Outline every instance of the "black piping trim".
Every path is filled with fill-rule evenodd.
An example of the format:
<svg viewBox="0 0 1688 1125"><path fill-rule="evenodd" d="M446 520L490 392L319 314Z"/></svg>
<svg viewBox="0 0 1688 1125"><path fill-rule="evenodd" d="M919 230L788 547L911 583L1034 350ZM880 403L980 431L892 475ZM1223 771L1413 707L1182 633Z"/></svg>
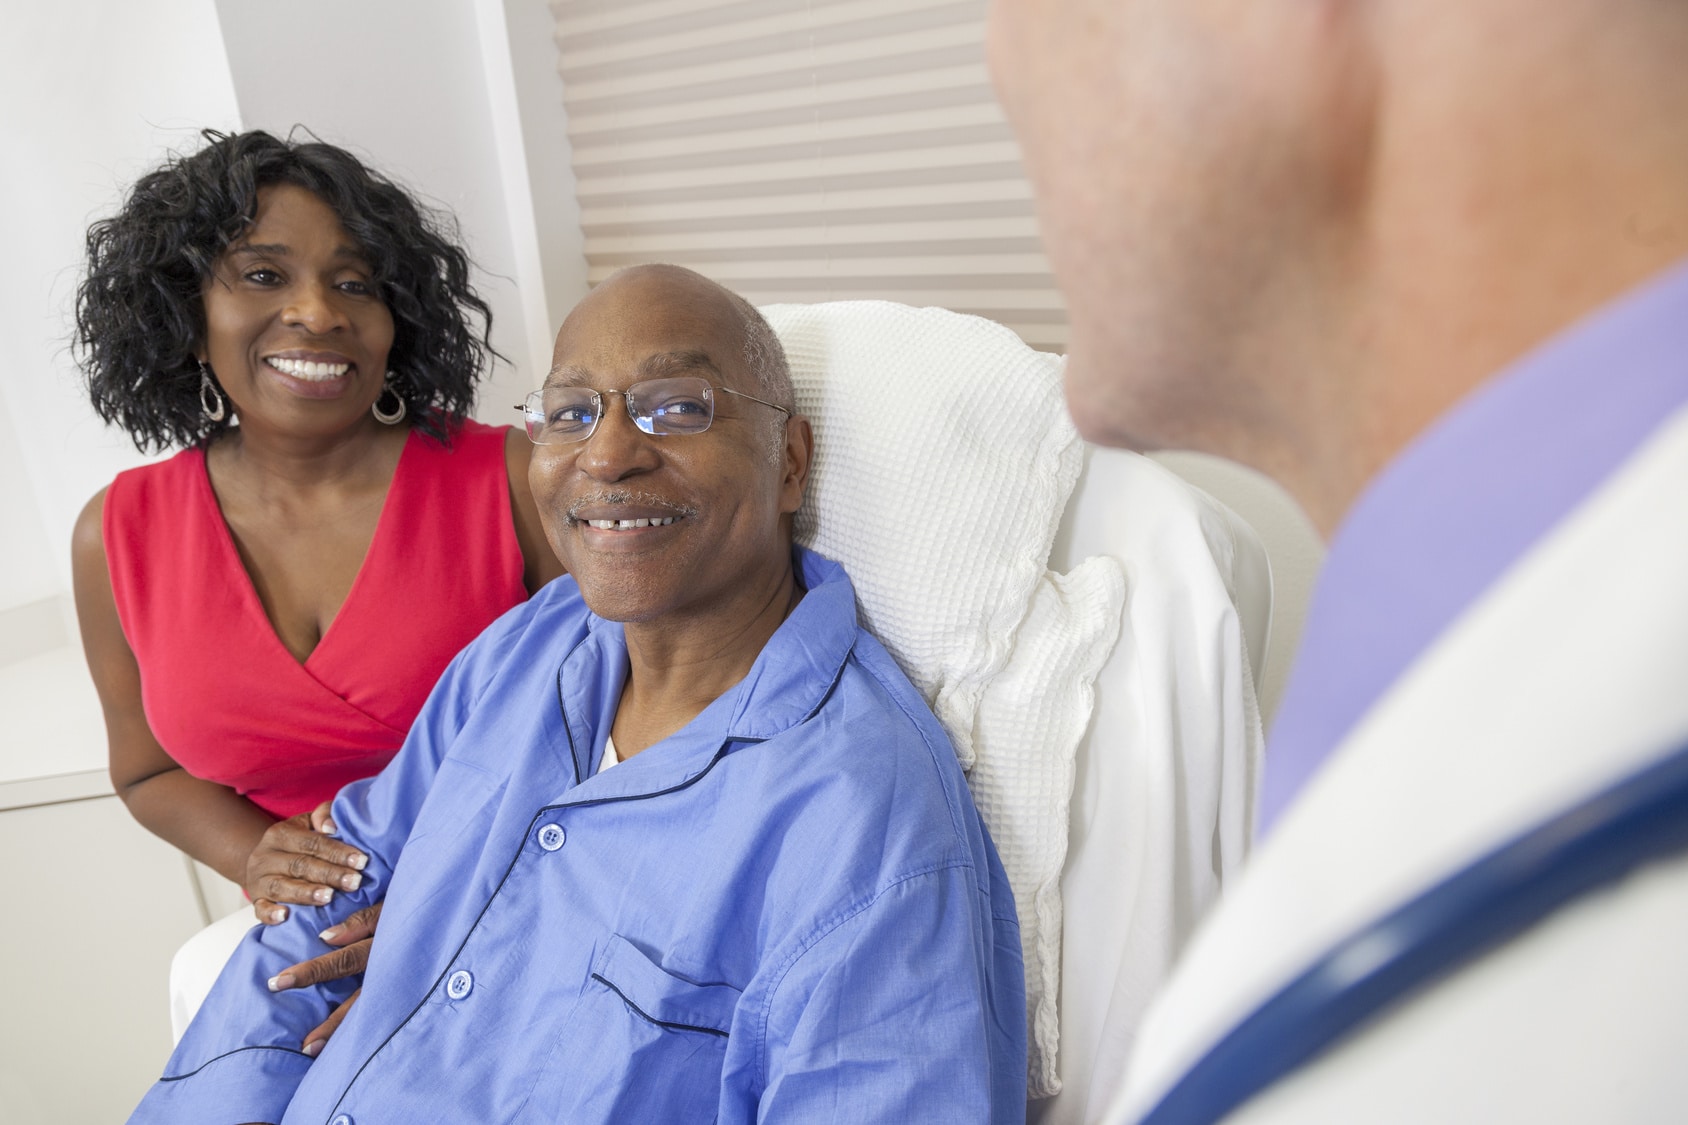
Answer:
<svg viewBox="0 0 1688 1125"><path fill-rule="evenodd" d="M581 808L613 803L619 803L656 798L681 791L694 785L710 773L728 753L728 745L723 745L705 767L696 774L668 788L644 793L600 797L572 802L563 802L545 806L535 814L535 818L549 811L562 809Z"/></svg>
<svg viewBox="0 0 1688 1125"><path fill-rule="evenodd" d="M302 1056L309 1059L302 1050L266 1045L244 1047L213 1057L191 1071L182 1074L161 1076L160 1083L178 1081L193 1077L212 1064L232 1056L252 1051L274 1051Z"/></svg>
<svg viewBox="0 0 1688 1125"><path fill-rule="evenodd" d="M591 979L598 981L614 993L638 1016L651 1024L668 1029L698 1032L717 1036L724 1039L729 1038L729 1033L716 1028L661 1020L650 1015L631 1000L613 983L598 973L592 973Z"/></svg>
<svg viewBox="0 0 1688 1125"><path fill-rule="evenodd" d="M577 787L583 782L582 765L570 730L563 698L563 669L568 659L567 655L559 664L555 678L557 705L568 747L571 764L574 772L574 782Z"/></svg>

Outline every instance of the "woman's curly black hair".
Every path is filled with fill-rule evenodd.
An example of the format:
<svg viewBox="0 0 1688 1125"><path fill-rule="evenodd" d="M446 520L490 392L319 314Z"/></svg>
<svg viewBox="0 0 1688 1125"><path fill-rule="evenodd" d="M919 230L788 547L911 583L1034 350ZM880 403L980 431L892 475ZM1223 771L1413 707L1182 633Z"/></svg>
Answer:
<svg viewBox="0 0 1688 1125"><path fill-rule="evenodd" d="M213 422L202 411L197 351L206 330L201 290L221 254L255 222L259 188L282 183L305 187L327 203L360 246L396 327L388 364L416 427L444 440L447 421L467 415L484 368L498 353L490 346L491 310L470 284L470 260L459 245L455 219L417 204L406 191L370 169L345 150L319 141L293 142L258 130L231 135L205 129L206 145L194 154L174 156L135 184L118 215L92 224L87 235L87 272L77 291L74 349L96 411L107 422L122 425L142 452L207 443L228 428L229 420Z"/></svg>

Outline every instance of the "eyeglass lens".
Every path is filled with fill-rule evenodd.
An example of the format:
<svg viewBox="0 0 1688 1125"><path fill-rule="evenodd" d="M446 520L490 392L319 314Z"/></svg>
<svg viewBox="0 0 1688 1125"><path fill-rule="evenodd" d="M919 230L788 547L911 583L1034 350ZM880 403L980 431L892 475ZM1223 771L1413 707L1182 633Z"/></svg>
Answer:
<svg viewBox="0 0 1688 1125"><path fill-rule="evenodd" d="M551 387L529 394L524 411L528 435L537 444L553 444L583 441L592 434L602 414L604 394L622 393L629 416L640 430L648 434L698 434L708 429L713 419L713 387L703 378L677 377L640 381L619 392L600 392L586 387Z"/></svg>

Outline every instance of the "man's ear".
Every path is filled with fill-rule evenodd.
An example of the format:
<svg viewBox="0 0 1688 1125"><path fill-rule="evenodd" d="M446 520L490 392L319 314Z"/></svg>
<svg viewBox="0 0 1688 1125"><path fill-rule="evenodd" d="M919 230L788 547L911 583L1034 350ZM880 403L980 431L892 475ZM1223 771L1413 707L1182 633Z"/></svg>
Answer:
<svg viewBox="0 0 1688 1125"><path fill-rule="evenodd" d="M783 459L783 477L781 483L780 512L788 515L797 512L802 504L805 487L813 456L813 434L808 418L794 414L785 422L785 445Z"/></svg>

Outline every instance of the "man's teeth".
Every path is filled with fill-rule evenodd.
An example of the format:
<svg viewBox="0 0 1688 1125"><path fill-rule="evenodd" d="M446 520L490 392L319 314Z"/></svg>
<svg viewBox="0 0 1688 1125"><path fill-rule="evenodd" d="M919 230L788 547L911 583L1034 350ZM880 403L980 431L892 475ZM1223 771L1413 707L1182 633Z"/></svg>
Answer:
<svg viewBox="0 0 1688 1125"><path fill-rule="evenodd" d="M643 518L623 520L590 520L584 521L591 527L604 530L627 530L652 526L667 526L680 517L665 517L663 518Z"/></svg>
<svg viewBox="0 0 1688 1125"><path fill-rule="evenodd" d="M332 363L298 360L279 357L270 357L267 361L271 366L287 375L309 381L324 381L344 375L349 369L350 363Z"/></svg>

